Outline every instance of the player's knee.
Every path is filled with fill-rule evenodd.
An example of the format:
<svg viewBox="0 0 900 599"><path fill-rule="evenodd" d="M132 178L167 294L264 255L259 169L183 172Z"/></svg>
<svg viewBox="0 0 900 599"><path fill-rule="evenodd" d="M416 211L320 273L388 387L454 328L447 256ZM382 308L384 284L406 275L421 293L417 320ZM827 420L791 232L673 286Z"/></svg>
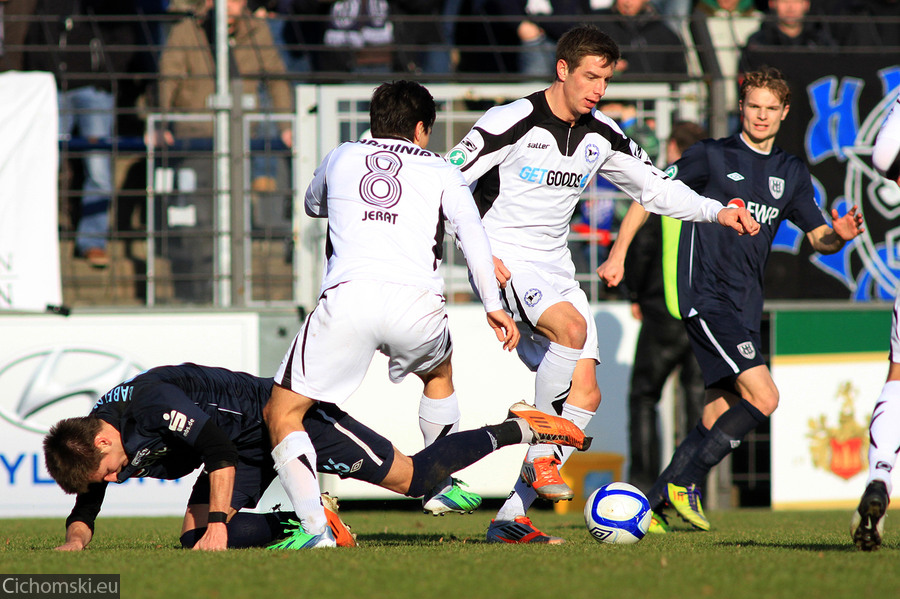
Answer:
<svg viewBox="0 0 900 599"><path fill-rule="evenodd" d="M587 328L585 320L581 315L576 313L570 318L566 320L560 332L560 338L559 342L563 345L574 348L583 348L585 344L587 336Z"/></svg>
<svg viewBox="0 0 900 599"><path fill-rule="evenodd" d="M768 418L777 408L779 403L780 395L777 388L773 388L762 394L759 394L748 400L755 407Z"/></svg>

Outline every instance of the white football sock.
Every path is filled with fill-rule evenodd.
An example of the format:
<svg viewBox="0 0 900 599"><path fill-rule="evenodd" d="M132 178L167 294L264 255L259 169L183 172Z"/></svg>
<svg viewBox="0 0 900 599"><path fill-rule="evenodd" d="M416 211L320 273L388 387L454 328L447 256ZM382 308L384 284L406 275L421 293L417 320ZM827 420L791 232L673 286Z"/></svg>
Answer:
<svg viewBox="0 0 900 599"><path fill-rule="evenodd" d="M555 454L560 460L562 465L575 450L573 447L562 447L550 444L539 444L530 447L527 454L527 460L532 461L538 457L543 457ZM573 406L568 403L563 404L561 416L575 423L583 432L595 413L584 409Z"/></svg>
<svg viewBox="0 0 900 599"><path fill-rule="evenodd" d="M279 479L305 531L313 535L321 534L327 526L327 520L321 500L321 493L316 473L316 454L306 431L294 431L285 437L271 452Z"/></svg>
<svg viewBox="0 0 900 599"><path fill-rule="evenodd" d="M876 404L869 427L871 441L868 454L869 466L869 475L867 484L875 480L880 480L885 482L889 496L892 490L891 473L897 459L897 453L900 448L900 381L887 381L884 386Z"/></svg>
<svg viewBox="0 0 900 599"><path fill-rule="evenodd" d="M562 417L571 421L583 431L585 430L595 413L569 404L565 403L562 410ZM575 452L575 448L567 446L563 446L560 459L563 466L568 458Z"/></svg>
<svg viewBox="0 0 900 599"><path fill-rule="evenodd" d="M530 506L537 498L537 494L534 489L526 484L520 479L518 479L510 496L503 504L495 517L495 520L511 521L520 516L524 516Z"/></svg>
<svg viewBox="0 0 900 599"><path fill-rule="evenodd" d="M461 414L456 393L455 392L446 398L440 399L429 398L423 394L420 399L419 412L419 424L426 447L438 439L458 431ZM448 492L452 484L452 477L449 477L433 489L426 493L425 500L436 494Z"/></svg>
<svg viewBox="0 0 900 599"><path fill-rule="evenodd" d="M437 439L452 433L458 432L461 414L455 392L446 398L440 399L433 399L424 395L420 398L419 413L419 424L426 446L430 445Z"/></svg>
<svg viewBox="0 0 900 599"><path fill-rule="evenodd" d="M552 403L564 398L568 395L574 370L583 350L568 347L551 342L545 355L537 369L535 381L535 407L539 410L552 415L559 415ZM526 460L531 461L537 458L550 456L554 454L554 446L547 444L540 444L529 447Z"/></svg>
<svg viewBox="0 0 900 599"><path fill-rule="evenodd" d="M551 342L536 372L535 385L535 408L550 414L558 415L553 406L553 402L565 398L568 394L576 364L582 353L582 349L571 348Z"/></svg>

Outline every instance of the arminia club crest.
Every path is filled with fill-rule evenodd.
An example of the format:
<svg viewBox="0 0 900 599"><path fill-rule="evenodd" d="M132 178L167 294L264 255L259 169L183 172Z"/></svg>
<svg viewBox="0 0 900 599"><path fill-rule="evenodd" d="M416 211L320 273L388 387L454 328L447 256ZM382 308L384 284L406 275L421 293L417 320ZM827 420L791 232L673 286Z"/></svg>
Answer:
<svg viewBox="0 0 900 599"><path fill-rule="evenodd" d="M825 470L845 480L849 479L867 468L868 436L868 426L857 421L854 406L858 391L849 380L839 384L836 396L841 402L841 407L835 424L830 424L828 416L824 414L809 420L809 431L806 436L810 441L809 447L814 468Z"/></svg>

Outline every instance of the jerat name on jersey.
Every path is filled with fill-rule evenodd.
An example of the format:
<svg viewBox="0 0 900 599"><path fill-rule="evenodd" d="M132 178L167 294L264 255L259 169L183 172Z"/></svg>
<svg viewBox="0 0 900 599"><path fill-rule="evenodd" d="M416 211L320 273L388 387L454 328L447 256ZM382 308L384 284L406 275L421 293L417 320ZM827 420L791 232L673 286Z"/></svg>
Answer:
<svg viewBox="0 0 900 599"><path fill-rule="evenodd" d="M388 222L391 224L395 224L398 216L397 214L384 211L372 210L363 213L362 221L379 221Z"/></svg>
<svg viewBox="0 0 900 599"><path fill-rule="evenodd" d="M578 173L564 172L526 166L522 168L519 175L522 180L551 186L564 187L581 187L583 175Z"/></svg>
<svg viewBox="0 0 900 599"><path fill-rule="evenodd" d="M741 198L734 198L728 202L728 206L746 207L756 221L762 224L771 225L776 222L781 210L777 207L755 202L746 202Z"/></svg>

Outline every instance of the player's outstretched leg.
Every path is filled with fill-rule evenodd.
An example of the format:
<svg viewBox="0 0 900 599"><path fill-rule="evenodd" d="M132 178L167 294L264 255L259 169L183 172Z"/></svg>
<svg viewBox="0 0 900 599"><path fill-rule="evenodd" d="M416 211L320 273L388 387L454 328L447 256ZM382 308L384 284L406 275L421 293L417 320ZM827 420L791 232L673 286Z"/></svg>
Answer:
<svg viewBox="0 0 900 599"><path fill-rule="evenodd" d="M667 488L669 502L676 510L681 518L699 530L706 531L710 530L710 524L703 512L701 501L700 492L694 483L685 487L679 486L672 483L668 483Z"/></svg>
<svg viewBox="0 0 900 599"><path fill-rule="evenodd" d="M487 531L486 538L488 542L517 544L522 543L561 544L565 542L563 538L547 535L535 527L527 516L520 516L510 520L492 520Z"/></svg>
<svg viewBox="0 0 900 599"><path fill-rule="evenodd" d="M586 437L583 431L576 425L567 419L545 413L521 400L509 408L509 417L521 418L527 422L534 436L531 444L554 444L570 446L580 451L586 451L590 446L592 438Z"/></svg>
<svg viewBox="0 0 900 599"><path fill-rule="evenodd" d="M852 535L854 542L859 549L865 551L871 551L879 548L882 540L885 513L889 503L889 497L885 482L878 480L869 483L853 516L851 526Z"/></svg>
<svg viewBox="0 0 900 599"><path fill-rule="evenodd" d="M482 501L481 496L464 488L467 484L458 479L451 478L450 483L423 498L423 512L436 516L448 513L456 513L465 514L474 512L480 505Z"/></svg>

